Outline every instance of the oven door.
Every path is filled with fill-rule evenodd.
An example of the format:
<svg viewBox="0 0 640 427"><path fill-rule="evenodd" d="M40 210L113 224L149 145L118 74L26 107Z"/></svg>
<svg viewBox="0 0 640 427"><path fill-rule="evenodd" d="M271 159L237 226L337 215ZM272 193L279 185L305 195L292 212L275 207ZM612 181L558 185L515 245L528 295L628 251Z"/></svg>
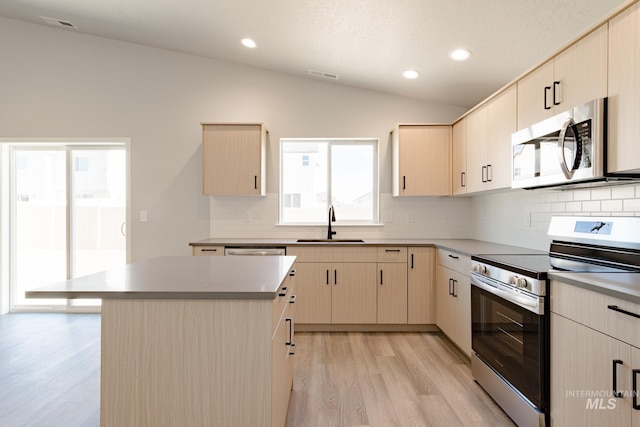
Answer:
<svg viewBox="0 0 640 427"><path fill-rule="evenodd" d="M510 287L483 276L472 273L471 295L472 299L472 347L477 356L541 411L546 410L548 387L547 380L548 358L546 357L548 345L547 333L548 327L545 315L544 299Z"/></svg>

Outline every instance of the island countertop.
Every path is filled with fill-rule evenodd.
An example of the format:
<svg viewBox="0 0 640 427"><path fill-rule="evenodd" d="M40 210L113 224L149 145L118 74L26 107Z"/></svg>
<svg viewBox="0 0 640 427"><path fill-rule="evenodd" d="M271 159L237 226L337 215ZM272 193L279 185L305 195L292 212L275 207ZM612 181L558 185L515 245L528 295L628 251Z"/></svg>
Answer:
<svg viewBox="0 0 640 427"><path fill-rule="evenodd" d="M288 275L295 261L295 256L229 257L165 256L129 264L121 267L37 288L26 292L26 298L65 298L142 299L271 299L276 297L278 289Z"/></svg>

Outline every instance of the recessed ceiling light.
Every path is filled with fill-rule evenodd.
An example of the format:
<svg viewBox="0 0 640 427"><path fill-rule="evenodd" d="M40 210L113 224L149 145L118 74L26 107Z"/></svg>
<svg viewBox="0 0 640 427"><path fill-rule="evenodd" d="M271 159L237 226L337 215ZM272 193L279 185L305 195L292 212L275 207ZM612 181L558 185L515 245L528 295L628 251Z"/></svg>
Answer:
<svg viewBox="0 0 640 427"><path fill-rule="evenodd" d="M457 49L453 51L450 54L451 59L458 61L462 61L468 59L471 55L471 51L470 51L466 49Z"/></svg>
<svg viewBox="0 0 640 427"><path fill-rule="evenodd" d="M413 70L404 70L402 74L404 78L409 79L415 79L419 77L420 75L421 74L417 71Z"/></svg>
<svg viewBox="0 0 640 427"><path fill-rule="evenodd" d="M241 41L241 42L245 47L250 48L254 48L257 46L255 41L253 39L247 38L243 38Z"/></svg>

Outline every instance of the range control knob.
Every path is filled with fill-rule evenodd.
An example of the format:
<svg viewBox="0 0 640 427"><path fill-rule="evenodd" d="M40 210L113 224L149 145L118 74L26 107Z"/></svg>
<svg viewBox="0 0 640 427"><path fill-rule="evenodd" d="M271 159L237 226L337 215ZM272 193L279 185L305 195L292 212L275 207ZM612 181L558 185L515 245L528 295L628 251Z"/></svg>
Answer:
<svg viewBox="0 0 640 427"><path fill-rule="evenodd" d="M479 264L475 264L473 267L473 271L482 274L486 274L487 272L487 267L483 265Z"/></svg>
<svg viewBox="0 0 640 427"><path fill-rule="evenodd" d="M527 279L516 276L511 276L509 279L509 284L513 285L519 288L527 288L528 282L527 284Z"/></svg>

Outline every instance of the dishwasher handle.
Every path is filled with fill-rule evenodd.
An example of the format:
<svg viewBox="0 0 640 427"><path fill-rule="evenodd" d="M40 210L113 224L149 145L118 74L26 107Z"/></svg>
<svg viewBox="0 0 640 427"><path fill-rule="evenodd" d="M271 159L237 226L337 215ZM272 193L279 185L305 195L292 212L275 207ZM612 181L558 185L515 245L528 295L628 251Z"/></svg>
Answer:
<svg viewBox="0 0 640 427"><path fill-rule="evenodd" d="M225 256L284 256L286 253L286 249L282 247L226 247L224 252Z"/></svg>

